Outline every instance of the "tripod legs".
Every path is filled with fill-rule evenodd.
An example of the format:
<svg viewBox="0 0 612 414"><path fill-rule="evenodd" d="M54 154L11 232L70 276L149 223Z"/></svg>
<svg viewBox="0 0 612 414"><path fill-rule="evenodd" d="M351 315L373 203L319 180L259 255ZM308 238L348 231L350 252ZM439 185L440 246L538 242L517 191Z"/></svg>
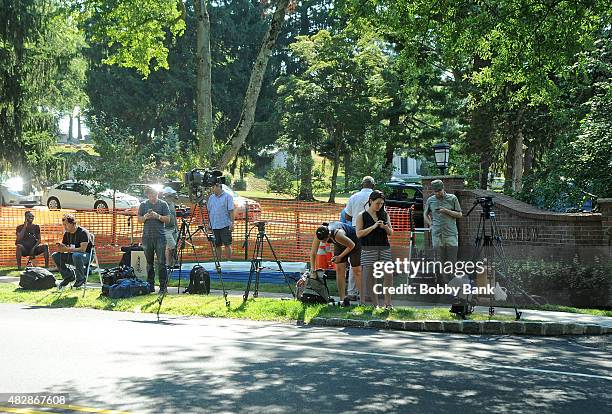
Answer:
<svg viewBox="0 0 612 414"><path fill-rule="evenodd" d="M243 302L247 301L254 277L254 287L253 296L254 298L258 297L261 269L262 271L262 258L263 254L264 240L266 241L280 272L283 274L284 280L291 292L293 297L296 297L295 292L282 266L282 264L278 258L267 235L263 231L259 231L257 236L256 243L251 263L247 284L243 298Z"/></svg>

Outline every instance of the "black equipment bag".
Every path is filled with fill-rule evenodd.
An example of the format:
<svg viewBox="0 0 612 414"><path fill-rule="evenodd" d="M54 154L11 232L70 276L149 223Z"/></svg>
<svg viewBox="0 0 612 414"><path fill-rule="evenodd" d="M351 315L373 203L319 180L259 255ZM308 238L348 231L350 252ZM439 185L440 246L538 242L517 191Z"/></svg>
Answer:
<svg viewBox="0 0 612 414"><path fill-rule="evenodd" d="M117 284L123 279L136 279L133 268L129 266L114 267L116 268L104 269L102 272L102 296L109 296L110 287Z"/></svg>
<svg viewBox="0 0 612 414"><path fill-rule="evenodd" d="M326 275L322 269L319 269L312 274L307 270L297 282L296 287L296 298L304 303L310 303L326 304L332 301L326 281Z"/></svg>
<svg viewBox="0 0 612 414"><path fill-rule="evenodd" d="M190 272L190 280L188 288L185 291L185 293L194 294L210 294L210 276L208 271L199 265L195 265Z"/></svg>
<svg viewBox="0 0 612 414"><path fill-rule="evenodd" d="M131 252L134 251L144 251L143 247L139 244L132 244L134 245L127 246L123 246L122 245L121 250L123 253L122 257L120 261L119 266L131 266Z"/></svg>
<svg viewBox="0 0 612 414"><path fill-rule="evenodd" d="M35 267L26 267L20 276L20 280L19 284L22 288L32 290L43 290L53 288L56 286L56 280L52 273L45 268Z"/></svg>

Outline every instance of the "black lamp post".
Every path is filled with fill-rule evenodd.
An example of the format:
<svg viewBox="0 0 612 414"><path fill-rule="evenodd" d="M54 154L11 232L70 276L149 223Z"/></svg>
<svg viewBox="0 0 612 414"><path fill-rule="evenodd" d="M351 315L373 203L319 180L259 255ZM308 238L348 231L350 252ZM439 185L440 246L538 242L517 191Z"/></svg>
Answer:
<svg viewBox="0 0 612 414"><path fill-rule="evenodd" d="M449 164L449 159L450 145L446 143L441 143L433 145L435 156L436 166L440 169L442 175L444 175Z"/></svg>

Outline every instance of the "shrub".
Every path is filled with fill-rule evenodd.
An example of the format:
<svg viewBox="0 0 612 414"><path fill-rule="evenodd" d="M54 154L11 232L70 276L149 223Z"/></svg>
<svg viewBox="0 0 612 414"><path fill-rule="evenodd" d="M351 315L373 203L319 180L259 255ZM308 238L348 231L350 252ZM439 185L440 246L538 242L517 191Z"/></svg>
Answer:
<svg viewBox="0 0 612 414"><path fill-rule="evenodd" d="M549 262L542 260L509 260L507 275L522 289L528 293L542 296L559 304L567 304L580 307L603 307L608 306L610 288L612 284L612 270L607 262L596 256L592 262L584 263L576 256L569 262Z"/></svg>
<svg viewBox="0 0 612 414"><path fill-rule="evenodd" d="M238 191L245 191L247 188L247 184L246 180L241 179L237 179L236 181L235 179L233 186L233 190Z"/></svg>
<svg viewBox="0 0 612 414"><path fill-rule="evenodd" d="M284 194L293 195L293 177L291 173L285 169L279 167L270 170L266 173L267 185L267 192L270 193L271 192L279 194Z"/></svg>

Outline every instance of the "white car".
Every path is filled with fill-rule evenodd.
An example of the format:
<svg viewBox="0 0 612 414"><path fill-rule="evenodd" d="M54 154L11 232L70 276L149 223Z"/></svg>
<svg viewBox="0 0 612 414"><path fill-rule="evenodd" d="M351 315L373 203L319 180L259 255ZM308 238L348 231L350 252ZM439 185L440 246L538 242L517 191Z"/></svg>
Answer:
<svg viewBox="0 0 612 414"><path fill-rule="evenodd" d="M2 206L26 206L27 208L31 208L36 205L41 205L41 199L40 195L28 195L24 194L20 191L17 191L8 187L4 185L0 185L0 201Z"/></svg>
<svg viewBox="0 0 612 414"><path fill-rule="evenodd" d="M62 208L77 209L93 209L106 210L112 207L112 199L113 191L108 189L103 191L99 194L95 194L94 190L87 183L70 181L65 181L49 189L46 195L46 203L49 209L58 209ZM118 191L115 196L115 204L117 209L136 209L139 205L139 200L135 197Z"/></svg>

